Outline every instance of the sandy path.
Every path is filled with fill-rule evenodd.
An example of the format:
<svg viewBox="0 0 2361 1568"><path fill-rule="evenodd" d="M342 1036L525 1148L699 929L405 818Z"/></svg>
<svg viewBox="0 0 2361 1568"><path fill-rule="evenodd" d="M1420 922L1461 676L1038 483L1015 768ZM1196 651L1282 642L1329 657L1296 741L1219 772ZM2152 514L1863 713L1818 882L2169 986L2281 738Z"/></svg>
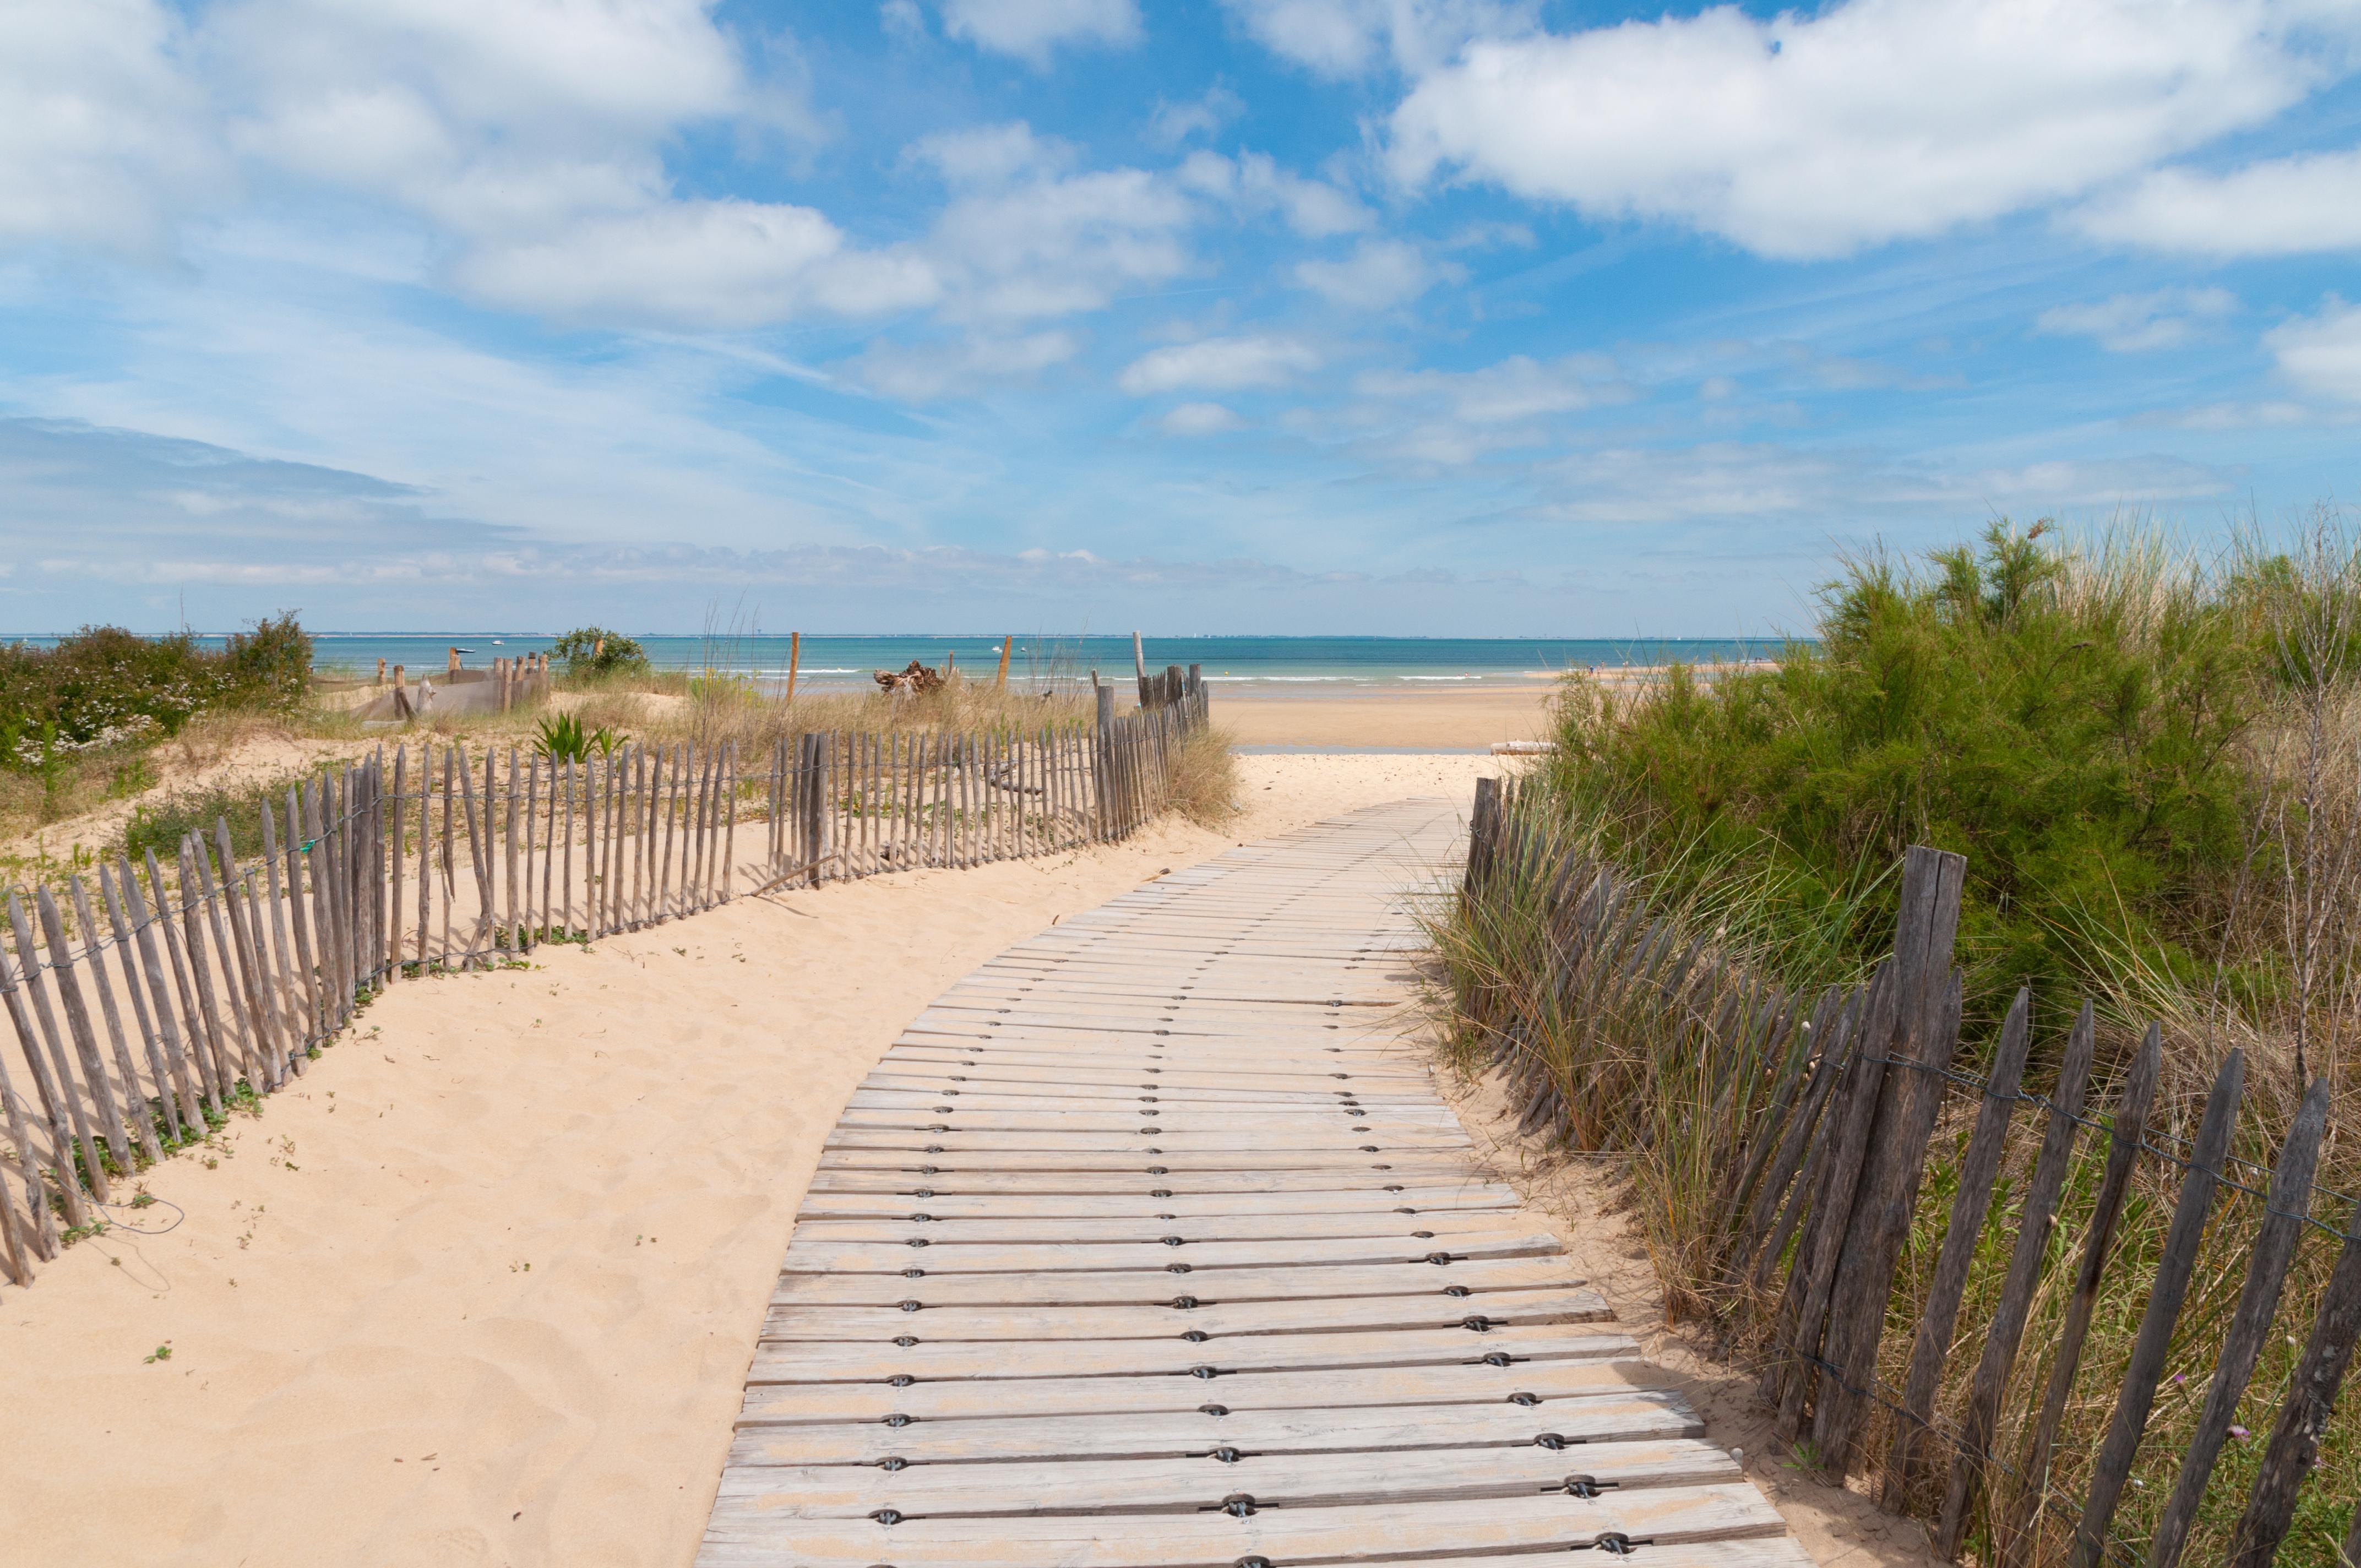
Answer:
<svg viewBox="0 0 2361 1568"><path fill-rule="evenodd" d="M222 1135L213 1167L184 1155L149 1172L143 1227L186 1216L168 1235L111 1234L74 1247L32 1288L0 1299L10 1354L0 1372L1 1536L15 1561L206 1565L656 1564L689 1562L712 1497L755 1329L819 1146L850 1091L907 1020L950 981L1019 937L1219 849L1367 804L1440 791L1464 797L1496 763L1483 757L1247 758L1246 814L1224 834L1162 825L1129 844L1066 859L896 876L756 902L582 951L552 951L532 969L399 986L297 1086Z"/></svg>

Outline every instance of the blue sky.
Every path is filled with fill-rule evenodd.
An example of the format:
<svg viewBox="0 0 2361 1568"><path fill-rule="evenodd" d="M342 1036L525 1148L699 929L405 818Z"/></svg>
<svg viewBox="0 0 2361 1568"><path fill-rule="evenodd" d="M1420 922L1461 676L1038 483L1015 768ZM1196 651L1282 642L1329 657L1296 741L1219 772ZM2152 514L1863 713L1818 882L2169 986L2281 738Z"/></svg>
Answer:
<svg viewBox="0 0 2361 1568"><path fill-rule="evenodd" d="M666 0L0 0L0 627L226 625L287 607L324 629L620 625L690 631L716 614L788 628L1717 636L1794 628L1840 552L1952 541L1993 518L2155 516L2199 540L2352 494L2361 406L2361 5L2349 0L1845 0L1813 10L1644 9L1499 0L891 0L793 5Z"/></svg>

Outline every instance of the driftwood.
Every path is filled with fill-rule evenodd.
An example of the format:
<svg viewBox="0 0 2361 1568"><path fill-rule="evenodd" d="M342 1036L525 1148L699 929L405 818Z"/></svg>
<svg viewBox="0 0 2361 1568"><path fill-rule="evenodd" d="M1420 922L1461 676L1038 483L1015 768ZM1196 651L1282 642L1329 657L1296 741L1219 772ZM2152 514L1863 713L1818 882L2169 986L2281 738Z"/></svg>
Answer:
<svg viewBox="0 0 2361 1568"><path fill-rule="evenodd" d="M900 673L879 671L874 673L874 679L886 694L896 696L926 696L940 689L947 680L944 674L915 659Z"/></svg>

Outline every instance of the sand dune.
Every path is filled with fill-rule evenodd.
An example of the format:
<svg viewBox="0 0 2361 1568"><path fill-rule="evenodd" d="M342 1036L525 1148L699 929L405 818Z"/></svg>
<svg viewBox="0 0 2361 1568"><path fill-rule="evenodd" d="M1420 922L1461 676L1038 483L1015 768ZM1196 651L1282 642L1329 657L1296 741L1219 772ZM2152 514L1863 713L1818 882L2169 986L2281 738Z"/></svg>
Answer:
<svg viewBox="0 0 2361 1568"><path fill-rule="evenodd" d="M659 1564L689 1561L707 1514L769 1283L822 1140L851 1090L908 1019L946 984L1021 935L1228 845L1366 804L1441 790L1463 797L1498 764L1487 757L1291 756L1246 759L1246 815L1224 834L1162 824L1128 844L1058 860L900 875L754 901L584 951L549 948L533 968L398 986L299 1084L221 1135L216 1153L166 1161L144 1183L160 1201L127 1217L167 1234L111 1234L79 1245L0 1304L9 1344L0 1394L15 1419L0 1430L0 1531L16 1561L206 1564Z"/></svg>

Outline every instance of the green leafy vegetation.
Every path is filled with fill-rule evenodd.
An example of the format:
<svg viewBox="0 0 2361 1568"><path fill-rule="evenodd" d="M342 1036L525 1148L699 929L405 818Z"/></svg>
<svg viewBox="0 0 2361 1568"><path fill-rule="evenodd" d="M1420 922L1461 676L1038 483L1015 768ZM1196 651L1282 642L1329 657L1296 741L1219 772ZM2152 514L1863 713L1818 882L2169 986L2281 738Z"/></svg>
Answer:
<svg viewBox="0 0 2361 1568"><path fill-rule="evenodd" d="M2334 724L2350 721L2356 574L2349 548L2322 574L2290 555L2246 551L2213 575L2173 562L2155 542L2125 540L2082 554L1997 523L1977 548L1940 550L1915 569L1881 555L1854 563L1825 591L1817 642L1787 647L1773 668L1707 673L1676 668L1633 697L1578 678L1565 691L1546 787L1609 853L1772 944L1785 969L1816 979L1873 960L1890 942L1897 891L1888 874L1910 842L1960 851L1971 867L1960 943L1973 1016L1993 1018L2018 984L2030 983L2053 1021L2086 991L2121 999L2126 1012L2154 1007L2162 993L2218 998L2254 1017L2286 1000L2289 959L2257 896L2298 871L2269 828L2274 802L2307 790L2273 763L2272 746L2299 720L2300 693L2319 693ZM2323 614L2345 627L2334 648L2290 630ZM2299 812L2318 825L2336 803L2309 798Z"/></svg>
<svg viewBox="0 0 2361 1568"><path fill-rule="evenodd" d="M561 636L551 649L551 656L566 677L643 675L651 672L650 663L642 645L635 640L602 627L588 626L572 630Z"/></svg>
<svg viewBox="0 0 2361 1568"><path fill-rule="evenodd" d="M538 754L560 762L585 762L595 752L601 757L610 757L628 737L609 726L588 727L577 713L567 712L544 718L536 727L534 749Z"/></svg>
<svg viewBox="0 0 2361 1568"><path fill-rule="evenodd" d="M41 773L59 771L74 753L169 738L200 712L223 708L285 709L300 702L308 689L311 641L291 611L230 638L225 650L205 649L188 632L147 639L115 627L87 627L47 648L18 642L0 646L0 768Z"/></svg>

